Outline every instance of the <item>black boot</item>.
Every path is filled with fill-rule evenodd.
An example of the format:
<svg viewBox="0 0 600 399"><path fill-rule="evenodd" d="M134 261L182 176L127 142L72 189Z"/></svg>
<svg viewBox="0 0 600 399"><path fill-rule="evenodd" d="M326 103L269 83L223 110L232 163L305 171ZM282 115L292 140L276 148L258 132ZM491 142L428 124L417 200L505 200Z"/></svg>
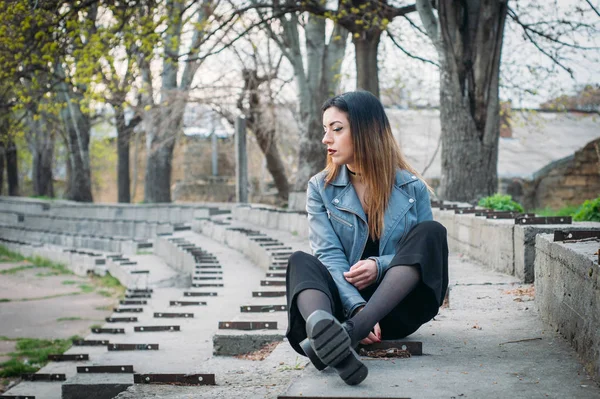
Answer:
<svg viewBox="0 0 600 399"><path fill-rule="evenodd" d="M321 310L317 310L310 315L306 321L306 328L307 336L314 352L323 363L334 368L345 382L350 385L356 385L362 382L368 376L368 369L362 362L352 347L350 336L346 330L333 315Z"/></svg>
<svg viewBox="0 0 600 399"><path fill-rule="evenodd" d="M322 362L316 354L311 346L308 338L307 338L300 342L300 346L315 368L320 371L324 370L327 366L327 365Z"/></svg>

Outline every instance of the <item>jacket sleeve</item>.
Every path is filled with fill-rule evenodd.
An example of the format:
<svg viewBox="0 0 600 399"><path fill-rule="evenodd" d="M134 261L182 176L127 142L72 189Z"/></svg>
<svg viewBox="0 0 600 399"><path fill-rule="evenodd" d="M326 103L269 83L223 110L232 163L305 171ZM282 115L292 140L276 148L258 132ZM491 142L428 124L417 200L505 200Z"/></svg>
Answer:
<svg viewBox="0 0 600 399"><path fill-rule="evenodd" d="M421 182L416 190L416 205L415 203L417 214L417 224L429 220L433 220L429 192L426 185ZM368 258L375 261L377 265L377 274L376 283L380 283L385 273L389 268L389 264L396 254L390 254L377 257L372 257Z"/></svg>
<svg viewBox="0 0 600 399"><path fill-rule="evenodd" d="M317 183L314 178L309 181L307 193L307 200L306 209L308 214L309 230L309 240L311 248L315 256L325 265L332 277L338 289L345 316L350 317L353 311L358 307L366 303L357 289L344 278L343 273L349 270L350 266L346 257L341 243L330 222L327 211L317 186L318 182Z"/></svg>

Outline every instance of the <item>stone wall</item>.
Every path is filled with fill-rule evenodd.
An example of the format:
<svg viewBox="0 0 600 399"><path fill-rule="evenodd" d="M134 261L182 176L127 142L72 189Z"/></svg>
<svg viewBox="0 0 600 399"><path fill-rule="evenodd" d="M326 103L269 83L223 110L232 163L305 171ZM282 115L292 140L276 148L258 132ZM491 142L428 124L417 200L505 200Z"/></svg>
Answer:
<svg viewBox="0 0 600 399"><path fill-rule="evenodd" d="M559 209L568 205L580 205L583 201L597 197L600 193L600 138L597 138L572 155L551 163L536 173L532 181L516 179L504 183L504 191L512 195L515 200L523 204L526 209L535 209L546 208Z"/></svg>

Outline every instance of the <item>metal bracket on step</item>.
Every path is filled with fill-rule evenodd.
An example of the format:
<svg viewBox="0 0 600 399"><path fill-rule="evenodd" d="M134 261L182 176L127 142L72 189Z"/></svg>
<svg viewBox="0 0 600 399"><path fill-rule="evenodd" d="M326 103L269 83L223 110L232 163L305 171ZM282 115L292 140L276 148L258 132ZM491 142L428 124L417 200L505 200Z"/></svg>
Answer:
<svg viewBox="0 0 600 399"><path fill-rule="evenodd" d="M249 330L260 330L264 329L277 330L277 322L271 321L267 322L255 321L251 322L245 321L228 321L224 322L219 322L219 329Z"/></svg>
<svg viewBox="0 0 600 399"><path fill-rule="evenodd" d="M269 312L282 311L286 311L287 309L287 305L248 305L246 306L241 306L240 309L241 312L249 312L253 313L258 312L262 313Z"/></svg>
<svg viewBox="0 0 600 399"><path fill-rule="evenodd" d="M175 325L169 326L164 325L166 326L142 326L134 327L134 332L148 332L167 331L180 331L180 326Z"/></svg>
<svg viewBox="0 0 600 399"><path fill-rule="evenodd" d="M133 365L112 365L110 366L77 366L77 373L134 373Z"/></svg>
<svg viewBox="0 0 600 399"><path fill-rule="evenodd" d="M215 374L139 374L134 374L134 383L141 384L166 384L182 386L207 385L215 385Z"/></svg>
<svg viewBox="0 0 600 399"><path fill-rule="evenodd" d="M122 351L143 350L158 350L160 345L156 344L111 344L107 346L109 352L110 351Z"/></svg>

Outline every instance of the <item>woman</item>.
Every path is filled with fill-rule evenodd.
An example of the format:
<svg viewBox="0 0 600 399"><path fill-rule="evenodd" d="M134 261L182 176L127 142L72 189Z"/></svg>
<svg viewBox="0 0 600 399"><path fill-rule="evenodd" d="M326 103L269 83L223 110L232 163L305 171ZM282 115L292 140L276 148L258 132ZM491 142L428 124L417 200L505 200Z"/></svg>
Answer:
<svg viewBox="0 0 600 399"><path fill-rule="evenodd" d="M296 251L289 259L286 279L289 316L287 339L298 353L307 355L318 369L323 369L328 365L334 367L346 383L354 385L363 381L369 373L353 349L358 343L369 344L386 339L399 339L411 334L436 315L445 295L448 283L447 266L448 253L445 228L432 220L428 186L405 160L392 134L389 122L382 105L376 97L366 91L348 92L332 98L322 106L324 134L322 142L327 146L328 156L326 169L310 179L307 192L307 208L309 223L309 239L314 255Z"/></svg>

